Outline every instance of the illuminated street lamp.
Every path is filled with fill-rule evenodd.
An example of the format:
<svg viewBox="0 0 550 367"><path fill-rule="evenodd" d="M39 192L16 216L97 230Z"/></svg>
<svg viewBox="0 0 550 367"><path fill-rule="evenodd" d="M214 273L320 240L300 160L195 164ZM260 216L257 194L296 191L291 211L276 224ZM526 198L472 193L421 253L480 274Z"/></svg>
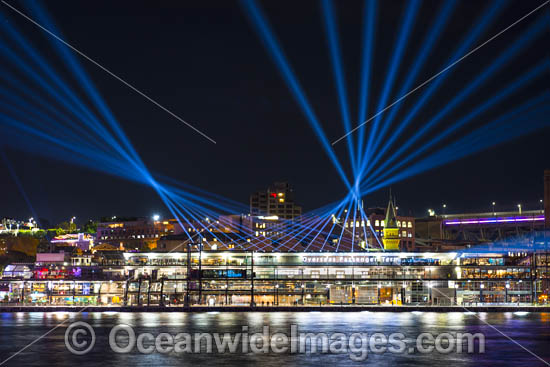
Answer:
<svg viewBox="0 0 550 367"><path fill-rule="evenodd" d="M161 217L157 214L155 214L154 216L153 214L153 219L154 221L158 221L160 218Z"/></svg>
<svg viewBox="0 0 550 367"><path fill-rule="evenodd" d="M540 204L540 208L542 214L544 212L543 205L543 199L541 199L539 200Z"/></svg>
<svg viewBox="0 0 550 367"><path fill-rule="evenodd" d="M493 213L494 217L496 215L495 208L496 202L493 201L492 203Z"/></svg>
<svg viewBox="0 0 550 367"><path fill-rule="evenodd" d="M517 205L519 213L520 214L522 214L522 208L521 204L519 204Z"/></svg>

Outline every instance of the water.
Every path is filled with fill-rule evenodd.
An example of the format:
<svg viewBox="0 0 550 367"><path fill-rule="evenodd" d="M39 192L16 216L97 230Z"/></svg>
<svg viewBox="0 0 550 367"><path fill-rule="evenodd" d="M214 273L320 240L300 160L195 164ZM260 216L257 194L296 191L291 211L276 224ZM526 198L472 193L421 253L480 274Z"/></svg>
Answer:
<svg viewBox="0 0 550 367"><path fill-rule="evenodd" d="M533 353L550 362L550 313L445 313L420 312L410 313L372 312L321 312L317 313L263 312L237 313L230 312L210 313L80 313L31 312L27 313L0 313L0 363L19 350L64 321L62 325L7 362L5 366L40 366L44 365L67 366L129 365L144 366L253 366L323 366L332 364L341 366L385 363L389 365L410 366L434 365L439 366L545 366L543 362L504 336L500 332L506 335ZM281 332L289 334L292 325L297 325L299 332L324 333L329 334L339 332L349 336L353 333L382 333L386 335L397 332L404 334L407 347L414 346L416 337L425 331L434 334L449 332L483 333L485 337L485 352L480 354L476 345L476 353L403 353L399 354L387 352L376 354L369 350L366 360L358 363L349 358L350 353L335 354L331 353L300 354L276 353L271 350L267 353L243 353L240 347L237 353L205 353L205 344L202 353L160 353L142 354L135 348L129 353L114 353L109 345L109 333L116 324L126 324L132 326L136 334L148 332L156 336L160 333L241 333L245 325L249 327L249 334L262 331L264 325L268 325L270 334ZM93 349L85 355L76 355L69 352L65 344L65 333L69 325L76 321L86 322L94 329L96 340ZM117 340L122 347L127 343L127 334L122 333ZM85 338L76 340L90 341Z"/></svg>

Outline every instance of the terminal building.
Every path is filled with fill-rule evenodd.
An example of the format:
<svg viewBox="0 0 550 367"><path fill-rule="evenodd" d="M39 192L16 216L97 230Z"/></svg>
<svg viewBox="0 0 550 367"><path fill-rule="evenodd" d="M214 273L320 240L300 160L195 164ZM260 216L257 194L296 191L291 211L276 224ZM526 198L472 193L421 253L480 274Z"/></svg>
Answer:
<svg viewBox="0 0 550 367"><path fill-rule="evenodd" d="M32 305L84 305L141 306L246 305L266 306L283 305L295 306L304 305L500 305L548 304L548 289L543 285L550 277L548 252L533 251L485 252L444 253L368 252L340 253L261 253L245 251L200 251L196 246L189 252L155 253L115 252L108 254L96 254L86 262L77 262L67 258L42 255L35 264L15 264L7 266L0 280L0 298L6 303Z"/></svg>

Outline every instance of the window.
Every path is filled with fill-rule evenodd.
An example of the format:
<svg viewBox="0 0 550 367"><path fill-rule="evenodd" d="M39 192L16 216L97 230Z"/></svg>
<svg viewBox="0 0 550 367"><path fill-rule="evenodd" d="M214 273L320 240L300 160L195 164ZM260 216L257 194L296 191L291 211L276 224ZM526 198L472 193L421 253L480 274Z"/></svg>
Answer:
<svg viewBox="0 0 550 367"><path fill-rule="evenodd" d="M408 223L408 228L412 228L412 223L410 220Z"/></svg>
<svg viewBox="0 0 550 367"><path fill-rule="evenodd" d="M397 227L401 227L401 222L399 221L397 221Z"/></svg>
<svg viewBox="0 0 550 367"><path fill-rule="evenodd" d="M375 226L378 226L376 227L380 226L380 221L378 220L375 221Z"/></svg>

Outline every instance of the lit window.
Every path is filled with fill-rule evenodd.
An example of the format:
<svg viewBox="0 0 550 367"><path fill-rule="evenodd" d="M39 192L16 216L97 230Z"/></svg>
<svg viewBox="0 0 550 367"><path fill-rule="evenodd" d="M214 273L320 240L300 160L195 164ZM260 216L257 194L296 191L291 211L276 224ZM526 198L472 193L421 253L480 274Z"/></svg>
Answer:
<svg viewBox="0 0 550 367"><path fill-rule="evenodd" d="M280 198L279 201L280 203L284 203L285 202L284 198Z"/></svg>
<svg viewBox="0 0 550 367"><path fill-rule="evenodd" d="M412 238L412 234L410 231L408 234L409 239L410 238Z"/></svg>
<svg viewBox="0 0 550 367"><path fill-rule="evenodd" d="M401 222L399 221L397 221L397 227L401 227Z"/></svg>
<svg viewBox="0 0 550 367"><path fill-rule="evenodd" d="M361 222L361 227L364 227L365 225L365 223L363 219Z"/></svg>
<svg viewBox="0 0 550 367"><path fill-rule="evenodd" d="M284 195L284 193L278 193L279 198L280 197L283 197Z"/></svg>
<svg viewBox="0 0 550 367"><path fill-rule="evenodd" d="M356 221L356 227L359 227L360 223L359 221Z"/></svg>
<svg viewBox="0 0 550 367"><path fill-rule="evenodd" d="M402 237L406 237L407 236L407 232L406 231L402 231Z"/></svg>
<svg viewBox="0 0 550 367"><path fill-rule="evenodd" d="M375 222L375 226L378 226L376 227L380 226L380 224L379 220L376 220Z"/></svg>
<svg viewBox="0 0 550 367"><path fill-rule="evenodd" d="M346 220L345 224L345 228L348 228L348 223Z"/></svg>
<svg viewBox="0 0 550 367"><path fill-rule="evenodd" d="M412 222L409 221L408 224L408 228L412 228Z"/></svg>

